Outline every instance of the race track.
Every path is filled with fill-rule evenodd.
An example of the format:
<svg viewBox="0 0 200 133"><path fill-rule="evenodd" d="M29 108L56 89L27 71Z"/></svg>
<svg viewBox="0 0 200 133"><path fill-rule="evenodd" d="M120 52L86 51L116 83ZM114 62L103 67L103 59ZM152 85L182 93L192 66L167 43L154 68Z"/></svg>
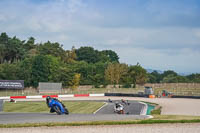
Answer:
<svg viewBox="0 0 200 133"><path fill-rule="evenodd" d="M129 113L127 114L120 115L114 113L114 100L111 104L111 102L107 102L106 106L105 106L99 110L94 114L78 114L60 115L48 113L0 113L0 124L22 123L31 123L50 122L74 122L93 121L102 121L121 120L126 120L141 119L145 119L149 117L149 116L144 115L140 115L144 107L144 104L139 103L141 102L134 101L130 101L130 105L124 105L125 109L125 113Z"/></svg>
<svg viewBox="0 0 200 133"><path fill-rule="evenodd" d="M141 102L135 101L128 101L129 105L125 104L123 104L124 108L125 114L136 115L141 115L141 113L144 107L144 104L139 103ZM115 102L118 102L119 100L118 101L116 100L114 101L106 103L108 104L96 113L97 114L113 114L114 112L114 106Z"/></svg>

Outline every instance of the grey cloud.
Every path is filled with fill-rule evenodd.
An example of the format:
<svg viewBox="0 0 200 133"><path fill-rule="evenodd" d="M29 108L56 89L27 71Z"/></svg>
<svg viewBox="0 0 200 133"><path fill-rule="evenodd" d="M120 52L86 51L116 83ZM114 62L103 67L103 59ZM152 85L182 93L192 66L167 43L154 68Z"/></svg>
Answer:
<svg viewBox="0 0 200 133"><path fill-rule="evenodd" d="M90 5L83 3L85 1L71 1L71 4L66 1L58 0L60 1L43 2L39 5L24 2L13 4L13 2L8 2L8 4L3 3L4 6L0 5L0 13L4 14L0 16L0 32L8 32L8 34L26 39L31 36L35 37L37 42L44 42L48 40L63 44L65 49L70 49L73 45L77 47L89 45L98 49L110 49L114 50L119 54L121 61L130 64L135 64L139 62L147 68L170 69L182 71L186 70L189 71L199 71L200 64L196 61L200 58L200 34L199 21L200 17L193 11L185 12L182 17L179 13L172 14L156 13L158 10L148 9L153 11L148 13L145 11L138 14L139 10L135 12L122 15L113 13L114 12L107 13L100 10L93 10L94 7L90 7ZM26 7L22 10L22 5ZM188 61L186 65L185 59ZM185 19L182 23L181 21Z"/></svg>

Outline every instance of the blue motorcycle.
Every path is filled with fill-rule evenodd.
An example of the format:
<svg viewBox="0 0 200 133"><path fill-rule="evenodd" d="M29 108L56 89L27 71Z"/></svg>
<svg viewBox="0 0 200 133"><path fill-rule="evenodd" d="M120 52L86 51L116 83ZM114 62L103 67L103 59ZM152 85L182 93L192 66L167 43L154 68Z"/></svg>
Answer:
<svg viewBox="0 0 200 133"><path fill-rule="evenodd" d="M55 111L58 115L65 114L69 114L69 112L63 103L59 101L59 100L55 98L50 98L52 97L48 96L46 98L46 103L47 105L50 109L50 113L54 113Z"/></svg>

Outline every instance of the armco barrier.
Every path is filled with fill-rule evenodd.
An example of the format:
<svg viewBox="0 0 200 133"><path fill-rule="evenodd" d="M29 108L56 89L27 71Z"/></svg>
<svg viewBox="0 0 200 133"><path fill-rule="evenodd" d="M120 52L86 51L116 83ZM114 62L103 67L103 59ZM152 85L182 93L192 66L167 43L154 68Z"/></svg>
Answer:
<svg viewBox="0 0 200 133"><path fill-rule="evenodd" d="M17 99L37 99L46 98L48 96L55 98L60 98L75 97L94 97L105 96L103 92L102 94L75 94L61 95L45 95L31 96L14 96L0 97L0 101L2 98L2 100Z"/></svg>
<svg viewBox="0 0 200 133"><path fill-rule="evenodd" d="M140 94L136 94L122 93L105 93L105 96L117 96L121 97L119 96L130 97L148 97L148 95Z"/></svg>
<svg viewBox="0 0 200 133"><path fill-rule="evenodd" d="M174 95L170 97L173 98L187 98L196 99L200 99L200 96L182 96Z"/></svg>

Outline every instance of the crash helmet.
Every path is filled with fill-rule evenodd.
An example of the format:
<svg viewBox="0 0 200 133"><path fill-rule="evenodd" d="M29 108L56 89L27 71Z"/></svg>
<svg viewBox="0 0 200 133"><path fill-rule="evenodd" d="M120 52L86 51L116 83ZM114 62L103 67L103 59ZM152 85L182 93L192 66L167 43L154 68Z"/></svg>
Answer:
<svg viewBox="0 0 200 133"><path fill-rule="evenodd" d="M119 105L119 102L115 102L115 105Z"/></svg>
<svg viewBox="0 0 200 133"><path fill-rule="evenodd" d="M51 98L52 97L48 96L47 95L46 100L50 100Z"/></svg>

